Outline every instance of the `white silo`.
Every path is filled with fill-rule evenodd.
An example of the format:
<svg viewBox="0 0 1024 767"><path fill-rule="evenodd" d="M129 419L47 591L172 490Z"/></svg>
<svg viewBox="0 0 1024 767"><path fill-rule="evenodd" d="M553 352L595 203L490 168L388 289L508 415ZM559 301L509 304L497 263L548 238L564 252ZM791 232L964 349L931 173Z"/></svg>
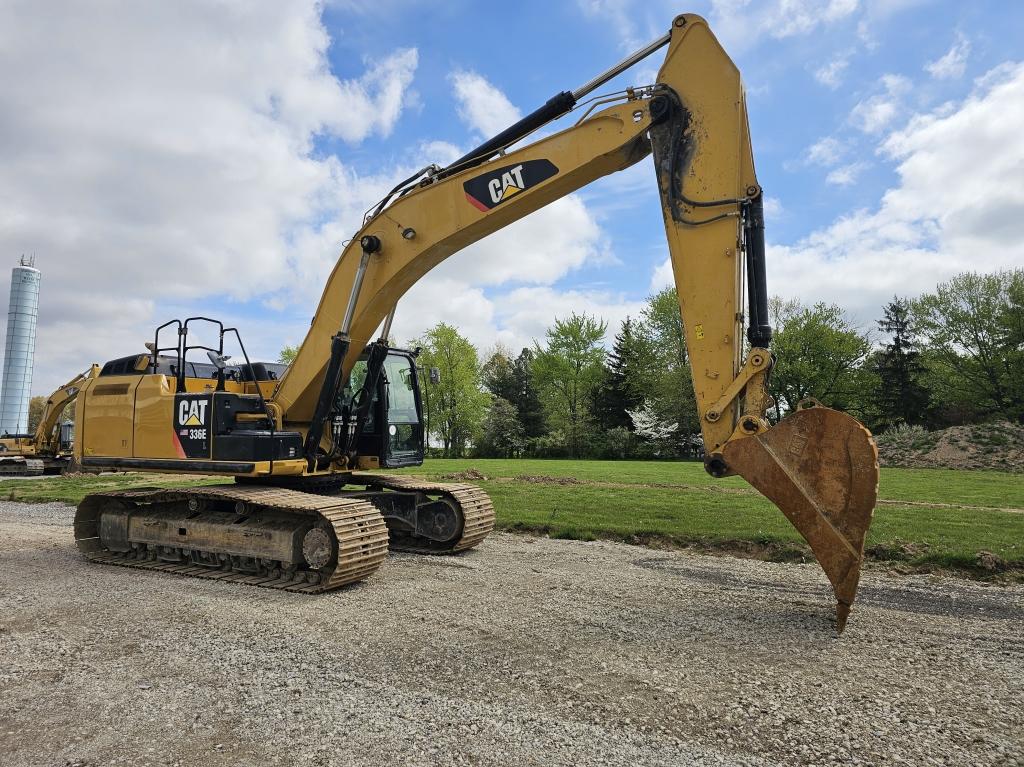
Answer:
<svg viewBox="0 0 1024 767"><path fill-rule="evenodd" d="M14 434L27 432L29 403L31 392L40 281L40 271L34 267L34 257L23 257L12 272L9 309L0 399L0 437L5 433Z"/></svg>

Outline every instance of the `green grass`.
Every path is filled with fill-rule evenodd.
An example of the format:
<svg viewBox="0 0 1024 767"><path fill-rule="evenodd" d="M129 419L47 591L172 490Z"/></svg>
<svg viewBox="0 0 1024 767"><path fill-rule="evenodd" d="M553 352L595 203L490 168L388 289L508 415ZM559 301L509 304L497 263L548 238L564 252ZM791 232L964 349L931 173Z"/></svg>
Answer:
<svg viewBox="0 0 1024 767"><path fill-rule="evenodd" d="M751 553L770 558L785 559L810 555L801 537L775 507L738 477L715 481L697 462L645 462L467 459L454 460L432 459L416 472L437 478L474 468L489 479L474 482L485 487L494 499L500 527L541 532L557 537L584 539L607 538L730 549L754 547ZM1004 559L1009 569L1024 570L1024 514L994 509L1024 509L1024 476L999 472L928 469L882 469L879 500L865 547L878 559L896 559L918 569L936 567L959 569L972 574L987 574L978 565L978 552L988 551ZM581 484L547 484L514 480L523 476L577 479Z"/></svg>
<svg viewBox="0 0 1024 767"><path fill-rule="evenodd" d="M474 468L488 479L472 481L486 489L494 500L500 528L585 540L609 538L656 545L689 545L711 550L727 550L777 560L806 559L811 555L797 532L772 504L738 478L713 480L699 463L533 460L431 459L421 468L405 471L439 479ZM1006 563L1000 570L1024 576L1024 514L1012 510L1024 508L1024 475L995 472L914 469L882 469L880 499L866 545L871 556L883 560L896 560L909 569L953 568L974 575L993 575L978 563L979 551L992 552ZM223 482L223 477L186 480L169 475L72 476L40 480L0 480L0 498L33 502L50 501L78 502L85 493L145 485L166 486Z"/></svg>
<svg viewBox="0 0 1024 767"><path fill-rule="evenodd" d="M658 484L683 485L714 491L725 489L742 490L761 497L740 478L713 479L704 470L703 465L697 462L571 461L564 460L480 459L429 459L423 467L407 471L436 477L473 468L490 478L512 478L522 475L538 475L556 477L573 477L584 481L623 484ZM880 500L1024 509L1024 475L990 471L972 471L937 469L892 469L882 468L878 495Z"/></svg>
<svg viewBox="0 0 1024 767"><path fill-rule="evenodd" d="M6 480L0 481L0 499L27 502L62 502L75 505L88 493L122 490L135 487L177 487L216 484L226 481L224 477L205 477L190 479L174 475L152 474L111 474L99 476L75 475L42 479Z"/></svg>

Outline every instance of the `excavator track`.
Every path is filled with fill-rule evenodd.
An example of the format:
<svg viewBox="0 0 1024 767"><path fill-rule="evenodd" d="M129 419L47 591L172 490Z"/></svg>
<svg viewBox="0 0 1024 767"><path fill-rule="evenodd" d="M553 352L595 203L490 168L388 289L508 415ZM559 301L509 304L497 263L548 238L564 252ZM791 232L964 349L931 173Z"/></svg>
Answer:
<svg viewBox="0 0 1024 767"><path fill-rule="evenodd" d="M0 458L0 475L13 476L39 476L47 473L45 463L42 459L32 458L27 458L19 456L6 456Z"/></svg>
<svg viewBox="0 0 1024 767"><path fill-rule="evenodd" d="M388 490L423 493L427 495L443 497L456 504L463 517L460 534L456 539L443 543L421 540L413 536L392 534L390 550L423 554L442 554L462 551L475 547L485 539L495 527L495 513L493 504L485 491L474 485L462 483L433 483L420 478L400 475L380 475L359 473L352 476L353 482Z"/></svg>
<svg viewBox="0 0 1024 767"><path fill-rule="evenodd" d="M311 594L326 592L369 577L384 561L388 552L388 530L377 508L358 498L319 496L293 490L231 484L183 489L138 489L89 495L78 506L74 525L76 545L90 561ZM221 530L246 521L248 514L270 516L279 529L290 524L306 533L301 546L307 560L303 566L281 560L253 557L223 545L204 548L186 544L178 547L132 542L119 551L106 546L100 536L121 518L136 511L144 515L152 527L189 525L183 511L192 510L192 517L200 517L205 505L236 505L235 521L220 525ZM257 541L271 536L269 532L254 529L240 534ZM212 561L220 561L220 567L208 566ZM237 567L241 560L247 567Z"/></svg>

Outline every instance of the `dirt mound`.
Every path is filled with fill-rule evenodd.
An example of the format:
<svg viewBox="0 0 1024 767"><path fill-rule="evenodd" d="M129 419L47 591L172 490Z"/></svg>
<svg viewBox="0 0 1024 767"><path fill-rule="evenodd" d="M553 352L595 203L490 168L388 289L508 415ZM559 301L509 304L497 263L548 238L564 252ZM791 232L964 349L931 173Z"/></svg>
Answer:
<svg viewBox="0 0 1024 767"><path fill-rule="evenodd" d="M900 427L876 436L881 466L912 468L986 469L1014 472L1024 472L1024 426L1003 421L993 423L951 427L943 430L929 432L920 427Z"/></svg>
<svg viewBox="0 0 1024 767"><path fill-rule="evenodd" d="M521 474L514 477L516 481L540 484L569 485L573 485L582 484L581 480L573 477L564 476L562 477L556 477L544 475L533 475Z"/></svg>
<svg viewBox="0 0 1024 767"><path fill-rule="evenodd" d="M483 481L489 479L483 474L474 468L470 468L466 470L442 475L441 474L440 479L446 481Z"/></svg>

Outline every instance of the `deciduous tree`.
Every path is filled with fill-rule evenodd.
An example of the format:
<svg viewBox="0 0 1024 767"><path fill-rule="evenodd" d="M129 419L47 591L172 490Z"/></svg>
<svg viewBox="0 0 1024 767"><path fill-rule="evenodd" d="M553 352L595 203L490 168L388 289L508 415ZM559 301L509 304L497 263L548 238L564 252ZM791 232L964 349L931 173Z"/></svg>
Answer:
<svg viewBox="0 0 1024 767"><path fill-rule="evenodd" d="M963 273L938 286L935 293L923 295L913 302L913 315L927 343L926 366L929 371L928 380L935 390L939 400L977 418L998 416L1019 421L1024 419L1024 350L1024 269L987 274Z"/></svg>
<svg viewBox="0 0 1024 767"><path fill-rule="evenodd" d="M48 398L45 396L35 396L30 398L28 413L28 418L27 433L34 433L40 422Z"/></svg>
<svg viewBox="0 0 1024 767"><path fill-rule="evenodd" d="M862 366L871 349L870 337L856 328L847 318L839 306L821 303L808 308L797 301L784 301L773 297L770 306L775 327L772 348L779 358L770 378L770 392L783 412L793 411L802 399L812 396L824 404L863 415L873 390L872 373Z"/></svg>
<svg viewBox="0 0 1024 767"><path fill-rule="evenodd" d="M466 448L477 434L488 405L489 395L481 389L480 366L476 348L453 327L444 323L439 323L426 333L416 344L422 347L419 363L422 368L438 367L441 381L433 385L427 376L423 382L425 400L429 399L429 419L426 429L440 440L444 457L459 457L465 454Z"/></svg>
<svg viewBox="0 0 1024 767"><path fill-rule="evenodd" d="M564 320L555 320L555 325L547 330L545 346L536 344L533 366L534 375L547 406L549 424L565 431L570 457L579 457L588 419L589 393L601 376L604 351L602 344L607 324L586 314L580 315L574 313Z"/></svg>
<svg viewBox="0 0 1024 767"><path fill-rule="evenodd" d="M515 406L503 398L495 396L483 422L480 439L476 451L479 456L507 458L518 457L525 447L525 435Z"/></svg>

